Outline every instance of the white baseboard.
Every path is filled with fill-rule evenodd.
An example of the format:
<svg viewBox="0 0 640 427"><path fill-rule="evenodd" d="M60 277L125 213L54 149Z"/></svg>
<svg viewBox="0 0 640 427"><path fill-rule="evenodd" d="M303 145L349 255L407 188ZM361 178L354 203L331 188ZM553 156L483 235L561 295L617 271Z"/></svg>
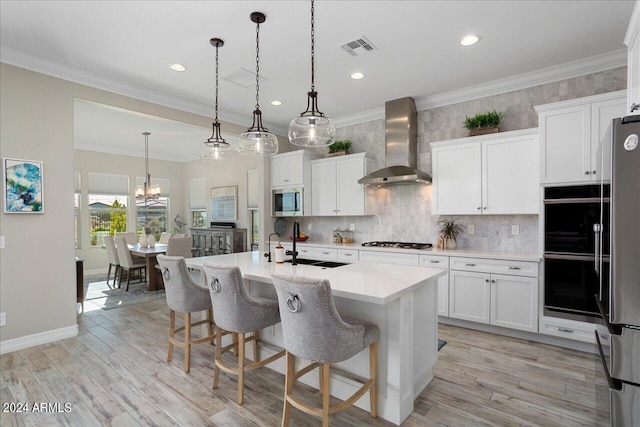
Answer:
<svg viewBox="0 0 640 427"><path fill-rule="evenodd" d="M34 334L14 339L4 341L0 341L0 354L5 354L39 345L45 344L64 339L74 337L78 335L78 324L71 326L48 331Z"/></svg>
<svg viewBox="0 0 640 427"><path fill-rule="evenodd" d="M597 349L595 345L589 343L542 334L516 330L500 327L472 322L448 317L439 316L438 321L441 323L486 332L532 341L540 343L552 345L589 353L596 353Z"/></svg>

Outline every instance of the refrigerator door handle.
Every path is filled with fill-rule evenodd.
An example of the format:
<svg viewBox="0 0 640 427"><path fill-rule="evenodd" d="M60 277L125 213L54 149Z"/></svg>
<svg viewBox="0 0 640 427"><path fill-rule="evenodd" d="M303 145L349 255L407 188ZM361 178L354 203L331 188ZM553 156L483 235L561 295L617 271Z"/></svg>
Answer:
<svg viewBox="0 0 640 427"><path fill-rule="evenodd" d="M611 378L602 347L602 345L597 331L595 331L595 336L600 360L602 364L608 384L610 389L621 391L622 387L621 381L616 379Z"/></svg>
<svg viewBox="0 0 640 427"><path fill-rule="evenodd" d="M599 278L600 274L600 267L599 263L600 257L600 236L601 224L597 223L593 224L594 240L595 245L594 268ZM600 280L600 298L602 298L602 280Z"/></svg>

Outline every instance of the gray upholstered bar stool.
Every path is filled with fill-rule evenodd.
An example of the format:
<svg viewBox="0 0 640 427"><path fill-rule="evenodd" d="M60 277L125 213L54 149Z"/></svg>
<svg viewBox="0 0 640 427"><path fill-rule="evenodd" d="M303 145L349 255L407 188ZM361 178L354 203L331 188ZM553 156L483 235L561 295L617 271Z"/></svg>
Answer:
<svg viewBox="0 0 640 427"><path fill-rule="evenodd" d="M208 290L194 282L188 272L184 257L173 257L159 254L157 257L163 277L167 302L170 312L169 344L167 362L172 361L173 348L174 344L184 350L184 372L190 372L190 361L191 345L204 342L214 343L212 308ZM191 328L203 324L207 324L207 335L197 339L192 339ZM191 323L191 313L207 310L206 319ZM175 328L175 312L184 313L184 327ZM175 334L184 330L184 341L180 341L175 338Z"/></svg>
<svg viewBox="0 0 640 427"><path fill-rule="evenodd" d="M340 316L335 307L329 281L293 276L274 274L272 278L277 292L280 309L284 342L286 350L286 369L284 407L282 425L287 427L290 417L291 405L309 414L322 417L324 426L329 426L329 415L343 411L354 403L369 390L370 400L370 415L375 418L378 414L378 343L381 333L377 326L360 320ZM330 406L330 365L349 359L362 351L369 346L370 364L370 378L350 397L338 405ZM294 381L314 368L320 367L320 388L323 398L322 407L315 407L302 402L293 395ZM295 370L295 356L315 362L296 372Z"/></svg>
<svg viewBox="0 0 640 427"><path fill-rule="evenodd" d="M244 390L244 372L261 367L285 355L284 350L277 353L264 360L260 361L258 344L260 330L280 322L278 302L264 298L248 296L239 267L221 266L204 262L203 266L209 291L214 314L214 320L218 329L216 337L216 347L213 388L217 388L220 369L238 377L237 403L242 405ZM237 368L225 364L222 359L222 354L235 346L235 342L223 348L222 345L220 329L234 334L237 339L238 359ZM253 341L253 362L245 365L245 345L247 341ZM251 337L245 339L246 333L252 333Z"/></svg>

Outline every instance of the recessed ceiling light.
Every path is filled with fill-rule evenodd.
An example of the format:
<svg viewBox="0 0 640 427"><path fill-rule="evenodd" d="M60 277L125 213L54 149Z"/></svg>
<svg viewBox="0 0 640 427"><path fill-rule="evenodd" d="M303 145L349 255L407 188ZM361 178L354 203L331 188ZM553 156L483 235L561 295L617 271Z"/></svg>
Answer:
<svg viewBox="0 0 640 427"><path fill-rule="evenodd" d="M471 34L466 36L460 40L460 44L464 46L469 46L474 44L478 42L479 40L479 36Z"/></svg>
<svg viewBox="0 0 640 427"><path fill-rule="evenodd" d="M168 67L174 71L181 72L186 71L187 67L182 64L178 63L170 63Z"/></svg>
<svg viewBox="0 0 640 427"><path fill-rule="evenodd" d="M271 102L271 105L275 106L279 106L282 105L282 101L276 100L275 100Z"/></svg>
<svg viewBox="0 0 640 427"><path fill-rule="evenodd" d="M351 73L350 77L355 80L358 80L364 78L364 74L359 72L356 72L352 74Z"/></svg>

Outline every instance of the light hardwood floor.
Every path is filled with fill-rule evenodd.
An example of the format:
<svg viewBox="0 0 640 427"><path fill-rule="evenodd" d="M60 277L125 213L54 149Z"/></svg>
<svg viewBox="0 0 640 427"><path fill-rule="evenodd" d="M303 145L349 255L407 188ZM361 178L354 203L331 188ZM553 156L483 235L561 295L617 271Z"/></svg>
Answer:
<svg viewBox="0 0 640 427"><path fill-rule="evenodd" d="M236 405L236 380L221 373L219 388L212 391L214 347L208 344L194 345L190 374L183 373L181 349L174 350L173 362L166 363L168 320L169 311L164 299L107 311L99 310L79 315L80 335L76 337L0 356L1 381L0 396L2 402L45 402L71 405L69 413L0 413L0 426L36 425L41 426L65 425L82 426L102 425L125 426L146 425L169 426L277 426L281 420L284 377L264 367L246 376L244 406ZM408 426L515 426L585 426L608 425L607 415L596 412L596 361L593 355L441 324L439 337L449 342L439 354L434 380L415 402L415 412L402 424ZM351 408L345 412L331 417L334 426L392 425L380 419L374 420L363 410ZM319 420L293 409L291 425L309 426L321 424ZM320 397L315 390L296 385L308 399L320 402Z"/></svg>

